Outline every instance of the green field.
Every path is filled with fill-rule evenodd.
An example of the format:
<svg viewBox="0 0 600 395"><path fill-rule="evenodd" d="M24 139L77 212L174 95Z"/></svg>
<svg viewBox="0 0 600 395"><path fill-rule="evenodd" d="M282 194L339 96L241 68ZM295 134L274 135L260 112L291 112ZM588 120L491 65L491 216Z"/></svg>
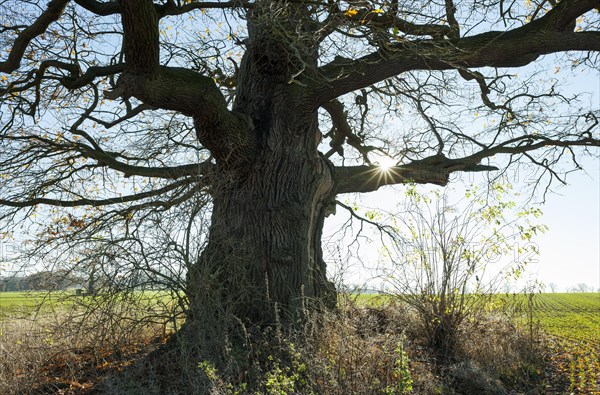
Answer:
<svg viewBox="0 0 600 395"><path fill-rule="evenodd" d="M138 291L128 294L125 300L122 295L101 294L96 297L85 296L76 296L75 291L68 291L48 292L44 291L34 292L0 292L0 320L4 320L12 318L21 318L30 315L36 311L50 311L61 307L70 306L97 306L104 303L117 303L124 302L130 306L141 307L148 312L152 309L155 314L172 310L174 298L170 293L159 291Z"/></svg>
<svg viewBox="0 0 600 395"><path fill-rule="evenodd" d="M569 389L572 393L596 395L600 393L600 293L595 293L573 294L542 294L535 297L533 302L534 308L534 316L543 330L550 335L554 342L550 344L556 349L552 357L560 372L567 377L569 384Z"/></svg>
<svg viewBox="0 0 600 395"><path fill-rule="evenodd" d="M0 292L0 319L24 317L39 309L46 311L50 310L59 305L67 303L68 298L75 294L70 291L49 292L43 291L27 291L25 292Z"/></svg>
<svg viewBox="0 0 600 395"><path fill-rule="evenodd" d="M581 294L541 294L534 299L535 317L539 320L540 324L547 333L573 340L590 342L600 346L600 293L583 293Z"/></svg>
<svg viewBox="0 0 600 395"><path fill-rule="evenodd" d="M534 319L544 331L551 335L571 340L588 342L600 346L600 293L563 293L561 294L543 294L535 295L532 301ZM52 293L40 292L0 292L0 316L5 316L10 312L25 312L34 308L44 301L65 300L64 296L73 295L69 292ZM351 298L355 303L372 307L379 306L390 300L390 296L374 294L355 295ZM527 295L516 295L516 303L524 314L527 309ZM155 291L143 293L149 299L156 299Z"/></svg>
<svg viewBox="0 0 600 395"><path fill-rule="evenodd" d="M48 294L44 292L0 292L0 318L12 315L16 313L24 313L32 310L48 297Z"/></svg>
<svg viewBox="0 0 600 395"><path fill-rule="evenodd" d="M568 382L569 392L575 394L600 395L600 293L553 293L551 294L535 294L530 300L530 295L498 296L507 306L512 306L515 312L522 317L524 326L532 325L547 334L547 342L550 351L548 357L560 376Z"/></svg>
<svg viewBox="0 0 600 395"><path fill-rule="evenodd" d="M547 333L568 339L585 341L600 344L600 337L598 333L600 329L600 293L564 293L562 294L543 294L535 295L533 302L534 318ZM45 292L0 292L0 316L2 312L15 311L25 311L39 305L43 300L57 300L63 298L67 293L62 292L54 294L49 294ZM384 304L391 298L387 295L369 294L355 295L352 299L360 305L377 306ZM522 310L526 308L526 296L516 295Z"/></svg>

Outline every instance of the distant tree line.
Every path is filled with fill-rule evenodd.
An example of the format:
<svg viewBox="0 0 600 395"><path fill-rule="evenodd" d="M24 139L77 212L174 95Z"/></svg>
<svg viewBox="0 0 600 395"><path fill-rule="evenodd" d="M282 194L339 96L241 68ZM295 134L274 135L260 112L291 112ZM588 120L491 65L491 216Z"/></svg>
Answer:
<svg viewBox="0 0 600 395"><path fill-rule="evenodd" d="M80 289L87 294L95 294L100 291L105 292L110 289L116 289L122 287L120 276L114 273L110 273L100 267L90 266L85 270L74 273L66 270L50 271L41 271L26 275L15 274L7 276L0 276L0 292L33 291L56 291L72 289ZM128 279L129 289L146 290L152 289L153 290L165 288L164 283L162 287L157 279L151 277L149 273L140 273ZM164 278L169 278L165 274Z"/></svg>
<svg viewBox="0 0 600 395"><path fill-rule="evenodd" d="M566 287L566 292L571 293L581 293L596 292L600 292L600 288L596 289L596 291L595 292L593 286L591 286L585 283L578 283L577 285L571 286L567 288ZM560 290L557 284L555 283L549 283L547 286L547 290L552 293L560 292Z"/></svg>
<svg viewBox="0 0 600 395"><path fill-rule="evenodd" d="M590 286L584 283L580 283L576 285L571 287L566 290L570 293L581 293L594 292L593 287Z"/></svg>
<svg viewBox="0 0 600 395"><path fill-rule="evenodd" d="M86 283L85 279L68 273L59 271L55 272L47 271L41 271L25 276L20 276L16 275L5 277L0 277L0 292L30 291L59 290L66 290L70 288L79 288Z"/></svg>

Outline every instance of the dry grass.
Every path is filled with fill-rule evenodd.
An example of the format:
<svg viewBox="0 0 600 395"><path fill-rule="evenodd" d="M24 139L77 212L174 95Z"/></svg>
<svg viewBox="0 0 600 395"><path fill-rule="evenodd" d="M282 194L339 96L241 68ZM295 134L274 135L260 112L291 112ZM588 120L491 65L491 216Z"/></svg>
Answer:
<svg viewBox="0 0 600 395"><path fill-rule="evenodd" d="M161 342L160 331L147 327L143 330L121 332L117 338L102 337L65 311L60 314L38 314L25 317L6 317L0 321L0 394L76 394L88 392L109 371L122 369L153 347L152 343Z"/></svg>
<svg viewBox="0 0 600 395"><path fill-rule="evenodd" d="M84 324L75 316L47 315L42 318L23 318L0 321L0 393L5 394L77 394L95 392L103 393L152 394L178 393L193 394L404 394L507 394L511 391L543 394L544 348L539 336L521 332L505 317L478 317L462 327L459 334L459 347L456 357L449 361L439 362L422 335L419 321L411 311L398 304L389 303L382 306L365 308L346 302L338 312L309 322L299 336L283 337L269 330L256 337L252 349L245 351L246 365L239 375L233 377L196 358L189 350L174 351L167 357L147 357L148 353L165 342L161 327L140 325L133 330L125 325L115 325L101 316L87 315Z"/></svg>

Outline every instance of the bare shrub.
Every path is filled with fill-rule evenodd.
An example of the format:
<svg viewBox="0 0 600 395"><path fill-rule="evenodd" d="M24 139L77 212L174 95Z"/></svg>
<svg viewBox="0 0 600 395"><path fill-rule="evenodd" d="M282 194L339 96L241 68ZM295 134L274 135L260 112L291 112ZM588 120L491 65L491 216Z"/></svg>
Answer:
<svg viewBox="0 0 600 395"><path fill-rule="evenodd" d="M507 278L518 277L527 263L537 252L537 247L528 241L537 233L545 231L545 226L532 223L529 217L539 217L540 211L536 209L517 210L515 203L506 199L510 184L496 184L491 187L496 198L478 196L468 192L465 201L452 205L446 192L427 195L420 194L414 189L409 189L403 211L392 217L397 231L390 256L391 266L384 269L384 279L392 291L393 296L411 306L420 318L421 329L440 359L451 359L458 347L460 327L468 320L485 311Z"/></svg>

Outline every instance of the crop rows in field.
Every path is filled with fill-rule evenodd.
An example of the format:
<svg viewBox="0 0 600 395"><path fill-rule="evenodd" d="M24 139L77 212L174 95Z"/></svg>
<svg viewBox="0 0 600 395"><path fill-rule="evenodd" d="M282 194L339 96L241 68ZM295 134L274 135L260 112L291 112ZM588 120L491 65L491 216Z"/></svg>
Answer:
<svg viewBox="0 0 600 395"><path fill-rule="evenodd" d="M600 331L600 294L596 293L586 293L584 294L543 294L537 295L534 299L534 316L539 322L542 328L548 333L557 336L577 341L593 342L596 346L600 345L599 333Z"/></svg>
<svg viewBox="0 0 600 395"><path fill-rule="evenodd" d="M581 294L539 294L533 299L534 317L545 332L555 337L558 349L555 361L559 369L568 379L570 392L580 394L600 394L600 293L583 293Z"/></svg>

